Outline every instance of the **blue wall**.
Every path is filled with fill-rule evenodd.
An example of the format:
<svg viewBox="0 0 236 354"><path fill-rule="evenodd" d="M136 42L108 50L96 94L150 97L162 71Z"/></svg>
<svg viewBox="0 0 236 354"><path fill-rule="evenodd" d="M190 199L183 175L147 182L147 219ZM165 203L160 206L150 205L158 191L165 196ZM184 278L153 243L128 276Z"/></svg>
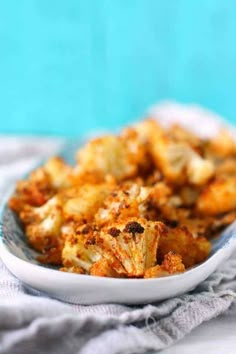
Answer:
<svg viewBox="0 0 236 354"><path fill-rule="evenodd" d="M231 0L69 0L7 0L0 3L0 132L76 135L98 128L113 128L130 121L144 112L147 106L164 98L171 98L185 102L198 102L224 115L232 122L236 121L236 1Z"/></svg>

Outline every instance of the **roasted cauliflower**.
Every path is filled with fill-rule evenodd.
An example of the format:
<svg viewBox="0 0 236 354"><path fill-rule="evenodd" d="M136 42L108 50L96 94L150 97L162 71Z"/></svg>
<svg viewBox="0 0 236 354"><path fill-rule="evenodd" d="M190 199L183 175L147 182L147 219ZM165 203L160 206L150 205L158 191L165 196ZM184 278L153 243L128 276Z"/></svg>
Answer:
<svg viewBox="0 0 236 354"><path fill-rule="evenodd" d="M164 128L153 119L147 119L123 130L117 135L108 135L90 140L76 153L76 166L71 166L59 157L54 157L36 169L25 179L17 183L15 192L9 201L9 207L16 212L23 225L29 244L41 254L38 258L41 262L59 265L61 271L105 277L146 278L159 277L179 273L207 259L211 249L210 239L218 235L220 231L236 219L236 143L232 134L223 130L213 139L202 139L177 124Z"/></svg>
<svg viewBox="0 0 236 354"><path fill-rule="evenodd" d="M105 200L103 206L98 211L95 216L95 220L98 225L105 225L114 221L130 217L145 216L146 210L147 209L146 204L150 191L150 187L144 187L137 183L133 183L127 182L114 189Z"/></svg>
<svg viewBox="0 0 236 354"><path fill-rule="evenodd" d="M181 139L171 138L171 134L166 133L154 120L148 120L136 126L137 131L140 135L140 139L143 141L149 141L150 151L152 157L156 165L170 182L177 184L182 184L188 182L197 185L201 185L207 182L214 174L214 164L209 160L203 158L192 148L187 139Z"/></svg>
<svg viewBox="0 0 236 354"><path fill-rule="evenodd" d="M112 136L105 136L105 137L94 139L89 142L78 152L77 156L78 166L81 171L91 172L100 176L104 179L107 175L111 175L117 179L118 181L135 176L138 171L138 160L137 155L139 152L138 147L130 142L126 142L126 140L120 137Z"/></svg>

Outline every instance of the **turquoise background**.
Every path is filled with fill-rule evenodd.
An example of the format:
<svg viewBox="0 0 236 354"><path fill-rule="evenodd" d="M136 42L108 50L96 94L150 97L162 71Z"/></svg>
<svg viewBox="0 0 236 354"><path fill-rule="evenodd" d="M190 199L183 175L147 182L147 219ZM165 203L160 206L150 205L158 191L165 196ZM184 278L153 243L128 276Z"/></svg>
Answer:
<svg viewBox="0 0 236 354"><path fill-rule="evenodd" d="M166 98L187 102L199 103L224 115L231 122L236 122L236 1L231 0L64 0L7 0L0 3L0 133L27 133L73 135L82 134L90 130L117 127L132 120L143 113L150 104Z"/></svg>

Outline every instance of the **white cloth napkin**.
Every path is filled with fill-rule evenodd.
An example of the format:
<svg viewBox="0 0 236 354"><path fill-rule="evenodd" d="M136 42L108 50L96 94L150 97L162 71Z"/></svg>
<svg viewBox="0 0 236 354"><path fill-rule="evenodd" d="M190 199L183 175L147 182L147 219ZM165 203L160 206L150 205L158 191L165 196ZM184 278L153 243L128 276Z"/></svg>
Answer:
<svg viewBox="0 0 236 354"><path fill-rule="evenodd" d="M236 280L236 259L232 258L224 264L204 282L192 292L160 303L138 306L131 306L111 304L90 306L70 305L44 296L37 292L27 290L21 282L8 272L0 259L0 353L23 354L113 354L149 353L158 351L174 343L185 336L194 328L228 310L235 302ZM64 142L57 139L42 139L7 137L0 137L1 146L0 153L0 199L5 192L8 185L16 180L41 159L56 152L62 148ZM216 120L213 114L197 107L189 107L171 103L164 103L151 109L152 116L156 116L163 122L183 119L184 123L195 129L201 128L199 133L205 136L216 132L218 127L222 124L221 120ZM71 145L67 145L64 155L71 151ZM199 124L194 124L197 118Z"/></svg>

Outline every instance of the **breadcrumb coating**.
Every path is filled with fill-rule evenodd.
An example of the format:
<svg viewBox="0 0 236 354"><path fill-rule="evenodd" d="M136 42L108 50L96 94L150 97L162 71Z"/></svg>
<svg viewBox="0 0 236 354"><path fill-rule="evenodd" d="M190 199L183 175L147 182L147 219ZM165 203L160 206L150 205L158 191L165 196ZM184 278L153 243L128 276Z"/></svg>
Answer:
<svg viewBox="0 0 236 354"><path fill-rule="evenodd" d="M190 267L201 262L206 259L210 251L211 246L209 241L204 237L200 237L194 238L190 231L184 226L173 228L169 228L168 232L161 237L157 254L158 259L162 261L165 255L170 252L174 252L178 254L182 257L182 261L186 268Z"/></svg>
<svg viewBox="0 0 236 354"><path fill-rule="evenodd" d="M196 207L198 211L202 214L211 215L217 215L231 211L236 209L236 176L232 176L224 177L222 176L214 180L204 188L198 199L196 203Z"/></svg>
<svg viewBox="0 0 236 354"><path fill-rule="evenodd" d="M178 254L176 254L176 253L172 251L165 254L164 259L160 265L157 265L153 267L149 268L145 271L144 278L153 278L165 276L172 274L174 274L181 273L185 271L185 266L182 262L182 257Z"/></svg>
<svg viewBox="0 0 236 354"><path fill-rule="evenodd" d="M95 216L95 222L99 225L105 225L114 221L131 217L144 216L146 211L146 207L145 203L147 202L150 191L150 187L144 187L138 183L134 183L126 182L113 190L108 196L104 202L104 205L98 211Z"/></svg>

